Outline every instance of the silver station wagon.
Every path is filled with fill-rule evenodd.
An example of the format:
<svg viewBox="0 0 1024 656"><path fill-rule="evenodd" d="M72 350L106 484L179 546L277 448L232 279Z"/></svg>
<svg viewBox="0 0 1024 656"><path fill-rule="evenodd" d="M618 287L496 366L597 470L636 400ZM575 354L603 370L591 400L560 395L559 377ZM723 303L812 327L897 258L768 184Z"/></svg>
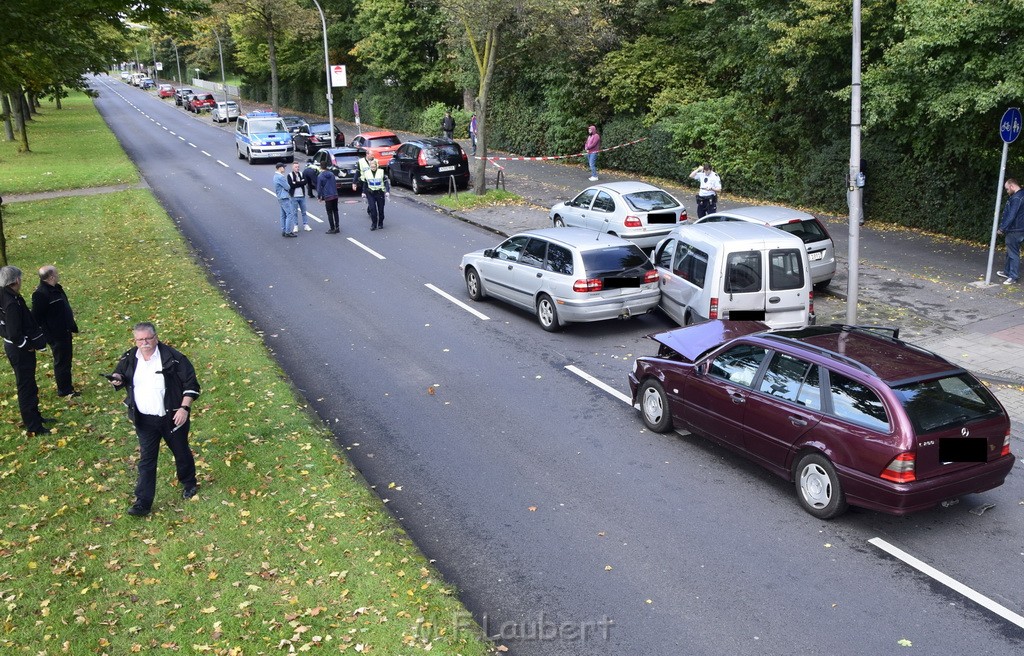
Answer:
<svg viewBox="0 0 1024 656"><path fill-rule="evenodd" d="M677 225L689 219L684 205L666 191L646 183L635 181L625 181L598 184L585 189L572 199L555 205L550 209L549 217L554 227L565 226L587 228L621 237L646 249L652 248Z"/></svg>
<svg viewBox="0 0 1024 656"><path fill-rule="evenodd" d="M513 235L496 247L467 254L462 259L461 266L470 298L477 302L490 296L534 312L543 329L552 332L571 322L586 322L629 317L652 311L659 303L658 275L650 260L637 245L617 237L579 228L545 228Z"/></svg>

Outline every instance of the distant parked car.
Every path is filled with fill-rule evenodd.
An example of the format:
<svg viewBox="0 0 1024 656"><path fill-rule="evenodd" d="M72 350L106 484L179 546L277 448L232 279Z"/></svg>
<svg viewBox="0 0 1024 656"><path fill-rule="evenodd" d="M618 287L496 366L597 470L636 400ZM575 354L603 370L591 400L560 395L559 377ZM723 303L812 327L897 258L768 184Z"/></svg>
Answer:
<svg viewBox="0 0 1024 656"><path fill-rule="evenodd" d="M121 81L126 82L130 82L132 74L128 71L121 71L120 73L120 77Z"/></svg>
<svg viewBox="0 0 1024 656"><path fill-rule="evenodd" d="M343 147L324 148L316 152L308 164L317 166L321 170L329 170L334 173L339 191L345 191L358 181L359 167L359 160L365 157L365 150L357 148Z"/></svg>
<svg viewBox="0 0 1024 656"><path fill-rule="evenodd" d="M183 106L188 98L196 92L191 88L183 87L175 89L174 97L176 106Z"/></svg>
<svg viewBox="0 0 1024 656"><path fill-rule="evenodd" d="M237 102L233 101L218 101L213 109L211 113L211 117L214 122L225 122L237 120L240 114Z"/></svg>
<svg viewBox="0 0 1024 656"><path fill-rule="evenodd" d="M544 331L554 332L571 322L585 322L630 317L652 311L659 301L658 275L651 262L638 246L617 237L577 228L547 228L521 233L510 237L496 247L463 255L461 266L469 295L475 302L491 296L533 312Z"/></svg>
<svg viewBox="0 0 1024 656"><path fill-rule="evenodd" d="M549 216L554 226L574 226L616 235L647 249L652 248L678 224L687 221L688 217L685 206L668 192L644 182L629 181L598 184L585 189L572 199L555 205L550 209Z"/></svg>
<svg viewBox="0 0 1024 656"><path fill-rule="evenodd" d="M409 186L416 195L428 189L440 187L447 188L452 177L458 189L465 189L469 186L470 174L467 155L458 143L444 138L423 138L402 143L386 168L392 183Z"/></svg>
<svg viewBox="0 0 1024 656"><path fill-rule="evenodd" d="M331 147L331 125L327 123L311 124L303 123L293 135L295 150L304 152L308 156L321 149ZM340 128L334 125L335 146L344 146L344 136Z"/></svg>
<svg viewBox="0 0 1024 656"><path fill-rule="evenodd" d="M188 110L197 114L204 111L212 111L216 105L216 101L212 93L196 93L189 99Z"/></svg>
<svg viewBox="0 0 1024 656"><path fill-rule="evenodd" d="M146 90L154 87L155 83L153 79L148 77L143 77L140 81L139 85L141 89Z"/></svg>
<svg viewBox="0 0 1024 656"><path fill-rule="evenodd" d="M359 147L371 152L380 165L385 167L389 164L401 142L399 138L395 133L387 131L374 131L357 134L349 145L353 147Z"/></svg>
<svg viewBox="0 0 1024 656"><path fill-rule="evenodd" d="M289 116L282 116L281 118L286 128L290 133L295 134L301 126L307 122L306 120L298 116L291 115Z"/></svg>
<svg viewBox="0 0 1024 656"><path fill-rule="evenodd" d="M805 244L810 262L811 279L816 289L822 290L827 288L836 271L834 244L827 230L820 220L808 213L793 209L779 206L747 206L706 215L695 222L698 224L725 221L741 221L766 225L774 227L799 237Z"/></svg>
<svg viewBox="0 0 1024 656"><path fill-rule="evenodd" d="M715 320L651 336L660 345L656 355L636 358L629 380L634 406L638 406L645 426L658 433L681 428L724 445L794 484L800 505L820 520L836 517L851 505L898 515L924 510L961 496L1000 487L1016 461L1010 450L1010 420L1001 404L978 378L933 353L898 339L898 330L838 325L771 331L759 322Z"/></svg>
<svg viewBox="0 0 1024 656"><path fill-rule="evenodd" d="M161 98L170 98L174 97L175 93L175 89L172 85L168 84L161 84L158 88L158 96Z"/></svg>

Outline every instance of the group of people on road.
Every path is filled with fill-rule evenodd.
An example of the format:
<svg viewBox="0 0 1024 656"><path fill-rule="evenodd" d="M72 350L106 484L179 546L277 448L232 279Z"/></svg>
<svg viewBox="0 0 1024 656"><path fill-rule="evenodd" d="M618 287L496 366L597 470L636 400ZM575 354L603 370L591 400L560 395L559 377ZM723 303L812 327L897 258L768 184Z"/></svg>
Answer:
<svg viewBox="0 0 1024 656"><path fill-rule="evenodd" d="M199 386L191 362L178 351L158 341L155 325L143 321L132 328L135 346L122 355L109 379L115 388L127 390L126 406L139 441L138 476L133 504L126 512L139 517L149 513L155 496L157 460L161 440L165 440L173 453L183 498L188 499L198 494L195 461L188 442L190 406L199 395ZM28 437L52 433L56 419L43 417L39 405L39 389L36 379L37 353L49 348L53 355L53 370L58 396L70 399L82 396L72 383L73 337L79 330L68 296L60 282L60 273L54 265L45 265L38 270L39 283L32 295L31 309L21 294L23 273L17 266L0 267L0 333L3 337L5 353L14 373L20 414Z"/></svg>

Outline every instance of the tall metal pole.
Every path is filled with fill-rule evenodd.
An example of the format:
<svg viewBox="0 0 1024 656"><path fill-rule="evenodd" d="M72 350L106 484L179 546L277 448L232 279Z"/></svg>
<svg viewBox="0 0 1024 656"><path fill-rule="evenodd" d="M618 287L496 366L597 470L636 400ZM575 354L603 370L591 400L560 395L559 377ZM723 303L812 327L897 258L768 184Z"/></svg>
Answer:
<svg viewBox="0 0 1024 656"><path fill-rule="evenodd" d="M154 82L159 82L159 77L157 69L157 62L154 43L151 40L151 49L153 60L153 74Z"/></svg>
<svg viewBox="0 0 1024 656"><path fill-rule="evenodd" d="M851 100L851 143L847 189L849 216L848 281L846 323L854 326L857 322L857 312L859 281L859 230L862 212L863 189L860 185L861 135L861 0L853 0L852 33L852 77Z"/></svg>
<svg viewBox="0 0 1024 656"><path fill-rule="evenodd" d="M176 42L172 41L175 52L177 68L177 73L178 77L177 79L179 86L183 84L183 80L181 72L180 60L179 56L178 49Z"/></svg>
<svg viewBox="0 0 1024 656"><path fill-rule="evenodd" d="M328 44L326 22L324 14L318 0L312 0L320 15L322 26L325 63L326 85L326 95L328 110L329 123L331 127L331 146L333 149L336 145L336 136L334 128L333 115L333 102L330 65L329 60Z"/></svg>
<svg viewBox="0 0 1024 656"><path fill-rule="evenodd" d="M228 101L228 97L224 64L221 40L217 31L213 28L213 32L217 40L220 59L220 65L222 76L222 83L224 94L224 99L225 105Z"/></svg>

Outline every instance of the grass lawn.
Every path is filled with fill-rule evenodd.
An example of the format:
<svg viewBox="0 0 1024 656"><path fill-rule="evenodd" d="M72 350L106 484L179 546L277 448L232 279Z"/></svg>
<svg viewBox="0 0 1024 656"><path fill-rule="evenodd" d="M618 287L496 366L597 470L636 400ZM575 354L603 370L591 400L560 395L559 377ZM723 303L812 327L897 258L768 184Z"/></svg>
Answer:
<svg viewBox="0 0 1024 656"><path fill-rule="evenodd" d="M44 100L40 109L28 126L29 152L19 154L20 137L17 133L15 142L0 141L0 195L16 194L132 183L140 181L137 170L118 145L117 141L95 109L91 99L82 93L75 93L62 101L62 110L57 110L54 103Z"/></svg>
<svg viewBox="0 0 1024 656"><path fill-rule="evenodd" d="M0 528L0 596L3 600L0 652L7 654L128 654L136 652L238 654L288 653L487 654L492 646L479 638L454 591L441 580L305 406L250 327L207 281L169 218L146 190L12 204L6 213L9 259L25 272L25 296L30 296L35 267L56 262L82 330L75 340L74 378L82 396L69 402L56 397L49 353L40 353L37 376L44 415L59 419L53 434L30 438L20 429L13 375L6 363L0 369L0 484L3 494ZM130 325L139 320L155 320L162 338L191 357L204 392L193 407L191 441L197 460L201 494L188 502L181 499L169 450L161 451L154 513L138 520L125 514L134 489L137 441L121 405L122 396L100 377L130 345ZM96 153L106 161L116 161L115 153Z"/></svg>
<svg viewBox="0 0 1024 656"><path fill-rule="evenodd" d="M431 200L436 204L455 211L472 209L482 207L500 205L526 205L522 197L513 193L498 189L487 189L484 195L477 195L469 190L459 193L457 197L453 195L438 196Z"/></svg>

